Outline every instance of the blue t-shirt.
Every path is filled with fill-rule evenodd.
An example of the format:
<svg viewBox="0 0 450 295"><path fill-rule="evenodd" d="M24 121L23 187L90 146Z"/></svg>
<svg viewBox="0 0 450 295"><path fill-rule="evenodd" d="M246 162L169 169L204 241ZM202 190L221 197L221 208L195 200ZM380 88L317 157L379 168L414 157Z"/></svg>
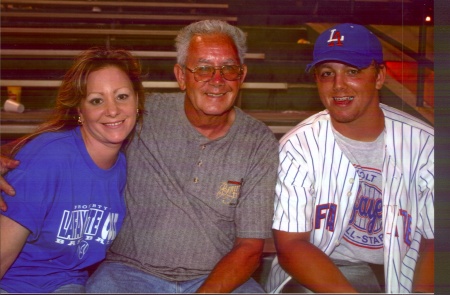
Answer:
<svg viewBox="0 0 450 295"><path fill-rule="evenodd" d="M16 197L3 196L8 206L8 210L1 213L19 223L31 232L20 254L0 282L0 288L9 292L46 293L51 292L66 284L85 284L88 274L85 268L102 260L121 227L125 214L124 190L126 182L126 162L124 154L120 154L114 166L107 170L101 169L93 161L86 150L79 127L69 131L42 134L31 141L20 150L16 158L21 161L19 167L8 173L5 178L16 190Z"/></svg>

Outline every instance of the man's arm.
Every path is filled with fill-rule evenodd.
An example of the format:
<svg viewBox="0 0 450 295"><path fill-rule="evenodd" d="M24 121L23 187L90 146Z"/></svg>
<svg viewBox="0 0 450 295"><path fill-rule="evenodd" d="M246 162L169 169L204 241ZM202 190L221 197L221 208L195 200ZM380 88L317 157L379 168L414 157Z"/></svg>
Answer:
<svg viewBox="0 0 450 295"><path fill-rule="evenodd" d="M264 245L264 239L236 238L235 244L232 250L220 260L202 285L197 291L197 293L230 293L250 278L253 273L258 267L260 263L260 259Z"/></svg>
<svg viewBox="0 0 450 295"><path fill-rule="evenodd" d="M0 280L15 260L22 249L30 232L24 227L10 218L0 214Z"/></svg>
<svg viewBox="0 0 450 295"><path fill-rule="evenodd" d="M15 168L19 165L19 161L8 158L0 155L0 174L2 175L11 169ZM12 196L15 196L15 192L13 188L8 184L2 176L0 176L0 192L3 191L8 194ZM4 211L8 210L6 204L1 196L0 197L0 210Z"/></svg>
<svg viewBox="0 0 450 295"><path fill-rule="evenodd" d="M273 230L275 245L277 250L279 262L283 269L301 284L316 293L356 293L356 291L328 256L310 242L310 232L300 233L296 233Z"/></svg>
<svg viewBox="0 0 450 295"><path fill-rule="evenodd" d="M413 293L434 293L434 239L426 239L422 238L420 247L419 256L414 275L413 284Z"/></svg>

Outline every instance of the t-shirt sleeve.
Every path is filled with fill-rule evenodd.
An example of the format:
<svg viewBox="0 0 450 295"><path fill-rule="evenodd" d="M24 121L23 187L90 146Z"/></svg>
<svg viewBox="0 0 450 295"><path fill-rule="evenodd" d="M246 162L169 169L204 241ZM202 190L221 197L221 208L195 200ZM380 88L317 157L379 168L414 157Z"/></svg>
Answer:
<svg viewBox="0 0 450 295"><path fill-rule="evenodd" d="M51 207L54 200L55 190L60 185L58 177L60 167L58 158L54 150L43 148L39 148L31 142L20 151L16 158L21 161L19 167L9 172L5 177L6 181L10 183L16 191L16 194L13 198L3 193L3 198L7 204L9 210L1 213L17 222L26 228L31 232L28 240L34 240L39 236L46 214Z"/></svg>

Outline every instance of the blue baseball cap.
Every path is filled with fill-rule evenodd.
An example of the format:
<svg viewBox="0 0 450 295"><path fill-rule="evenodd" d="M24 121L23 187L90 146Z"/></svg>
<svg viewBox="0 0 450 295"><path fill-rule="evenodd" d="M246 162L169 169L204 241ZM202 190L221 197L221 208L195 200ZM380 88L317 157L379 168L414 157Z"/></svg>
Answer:
<svg viewBox="0 0 450 295"><path fill-rule="evenodd" d="M316 41L313 53L313 62L306 66L306 73L318 63L326 61L335 61L340 62L354 66L360 69L368 67L374 59L378 63L383 63L383 55L382 46L377 37L363 26L349 23L337 25L323 32Z"/></svg>

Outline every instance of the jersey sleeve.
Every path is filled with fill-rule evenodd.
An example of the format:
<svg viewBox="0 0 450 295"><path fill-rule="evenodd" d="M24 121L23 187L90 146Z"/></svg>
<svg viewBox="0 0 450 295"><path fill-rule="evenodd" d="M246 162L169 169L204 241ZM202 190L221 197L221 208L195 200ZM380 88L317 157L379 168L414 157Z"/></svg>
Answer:
<svg viewBox="0 0 450 295"><path fill-rule="evenodd" d="M419 196L419 204L423 204L421 208L419 208L420 214L418 223L418 227L421 232L423 237L427 239L434 239L434 148L430 148L430 151L426 155L426 163L420 171L418 192Z"/></svg>
<svg viewBox="0 0 450 295"><path fill-rule="evenodd" d="M306 232L311 231L312 227L313 209L313 197L310 190L313 186L313 176L309 169L307 153L302 147L298 135L295 134L281 143L279 156L280 162L276 187L276 192L274 206L274 216L272 228L277 230L291 232Z"/></svg>

